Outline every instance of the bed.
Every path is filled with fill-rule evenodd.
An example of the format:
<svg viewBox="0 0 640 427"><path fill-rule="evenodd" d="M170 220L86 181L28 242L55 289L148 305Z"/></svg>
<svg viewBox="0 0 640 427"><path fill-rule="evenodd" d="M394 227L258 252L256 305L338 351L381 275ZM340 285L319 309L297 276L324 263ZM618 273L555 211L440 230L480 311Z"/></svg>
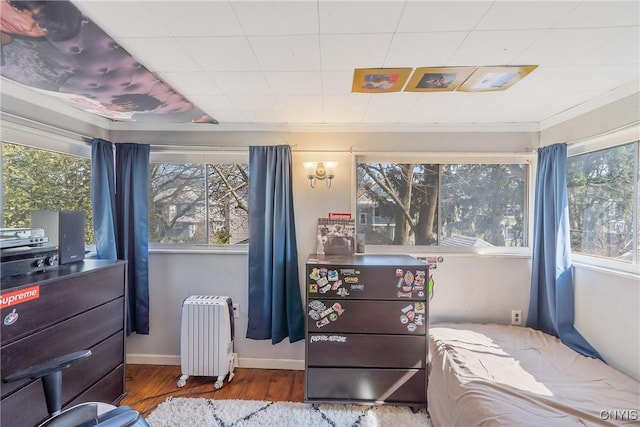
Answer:
<svg viewBox="0 0 640 427"><path fill-rule="evenodd" d="M442 323L430 325L429 349L430 369L428 387L428 411L435 427L511 426L535 426L640 425L640 383L598 360L582 356L561 343L557 338L529 328L493 324Z"/></svg>

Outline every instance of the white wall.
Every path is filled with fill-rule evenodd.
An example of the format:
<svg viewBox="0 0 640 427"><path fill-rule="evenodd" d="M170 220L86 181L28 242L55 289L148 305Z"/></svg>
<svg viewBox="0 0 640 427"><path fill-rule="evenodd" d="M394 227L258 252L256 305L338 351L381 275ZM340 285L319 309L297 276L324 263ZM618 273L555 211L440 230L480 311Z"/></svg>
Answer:
<svg viewBox="0 0 640 427"><path fill-rule="evenodd" d="M240 318L235 319L235 349L240 358L240 366L289 369L303 369L304 345L303 341L291 344L286 340L274 346L270 341L246 340L248 296L247 288L248 280L247 254L200 253L191 252L187 253L150 253L149 271L150 295L150 335L132 334L127 340L127 361L133 363L172 364L180 365L180 335L182 302L190 295L221 295L230 296L234 302L240 305Z"/></svg>
<svg viewBox="0 0 640 427"><path fill-rule="evenodd" d="M601 355L607 363L626 373L636 379L640 380L640 278L631 274L613 273L587 265L576 265L574 269L575 313L575 327Z"/></svg>

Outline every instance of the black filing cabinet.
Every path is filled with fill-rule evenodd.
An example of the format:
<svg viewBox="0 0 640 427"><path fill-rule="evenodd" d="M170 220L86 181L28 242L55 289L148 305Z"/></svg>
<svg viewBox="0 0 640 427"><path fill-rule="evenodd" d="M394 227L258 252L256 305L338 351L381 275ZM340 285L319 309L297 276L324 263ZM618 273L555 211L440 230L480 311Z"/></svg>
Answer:
<svg viewBox="0 0 640 427"><path fill-rule="evenodd" d="M428 310L428 269L425 263L407 255L370 255L339 256L310 255L306 264L306 307L305 402L384 403L426 407Z"/></svg>

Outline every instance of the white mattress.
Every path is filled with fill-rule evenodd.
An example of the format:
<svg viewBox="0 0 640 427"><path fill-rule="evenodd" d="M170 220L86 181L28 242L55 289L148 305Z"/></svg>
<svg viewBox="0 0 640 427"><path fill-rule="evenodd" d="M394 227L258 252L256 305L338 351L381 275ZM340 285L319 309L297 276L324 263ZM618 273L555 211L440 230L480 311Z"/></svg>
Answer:
<svg viewBox="0 0 640 427"><path fill-rule="evenodd" d="M556 338L529 328L500 325L441 323L431 325L429 331L429 347L430 369L428 388L428 410L435 427L509 426L570 426L603 425L607 426L640 425L640 383L598 360L585 357L567 347Z"/></svg>

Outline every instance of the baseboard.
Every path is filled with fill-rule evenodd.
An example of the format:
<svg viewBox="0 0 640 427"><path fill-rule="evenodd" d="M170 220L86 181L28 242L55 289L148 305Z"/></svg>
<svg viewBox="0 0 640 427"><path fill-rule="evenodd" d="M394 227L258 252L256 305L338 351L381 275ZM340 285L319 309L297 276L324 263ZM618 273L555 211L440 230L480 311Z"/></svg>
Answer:
<svg viewBox="0 0 640 427"><path fill-rule="evenodd" d="M268 369L299 370L304 370L304 360L286 359L247 358L238 357L238 368ZM179 366L181 363L180 356L172 355L138 354L126 354L126 363L131 364L167 365L174 365Z"/></svg>
<svg viewBox="0 0 640 427"><path fill-rule="evenodd" d="M305 370L305 365L304 360L286 359L272 359L250 358L238 358L238 367L243 368L268 369L297 370Z"/></svg>
<svg viewBox="0 0 640 427"><path fill-rule="evenodd" d="M181 361L180 356L168 355L144 354L127 354L125 359L127 364L137 364L160 365L174 365L178 366L181 365Z"/></svg>

